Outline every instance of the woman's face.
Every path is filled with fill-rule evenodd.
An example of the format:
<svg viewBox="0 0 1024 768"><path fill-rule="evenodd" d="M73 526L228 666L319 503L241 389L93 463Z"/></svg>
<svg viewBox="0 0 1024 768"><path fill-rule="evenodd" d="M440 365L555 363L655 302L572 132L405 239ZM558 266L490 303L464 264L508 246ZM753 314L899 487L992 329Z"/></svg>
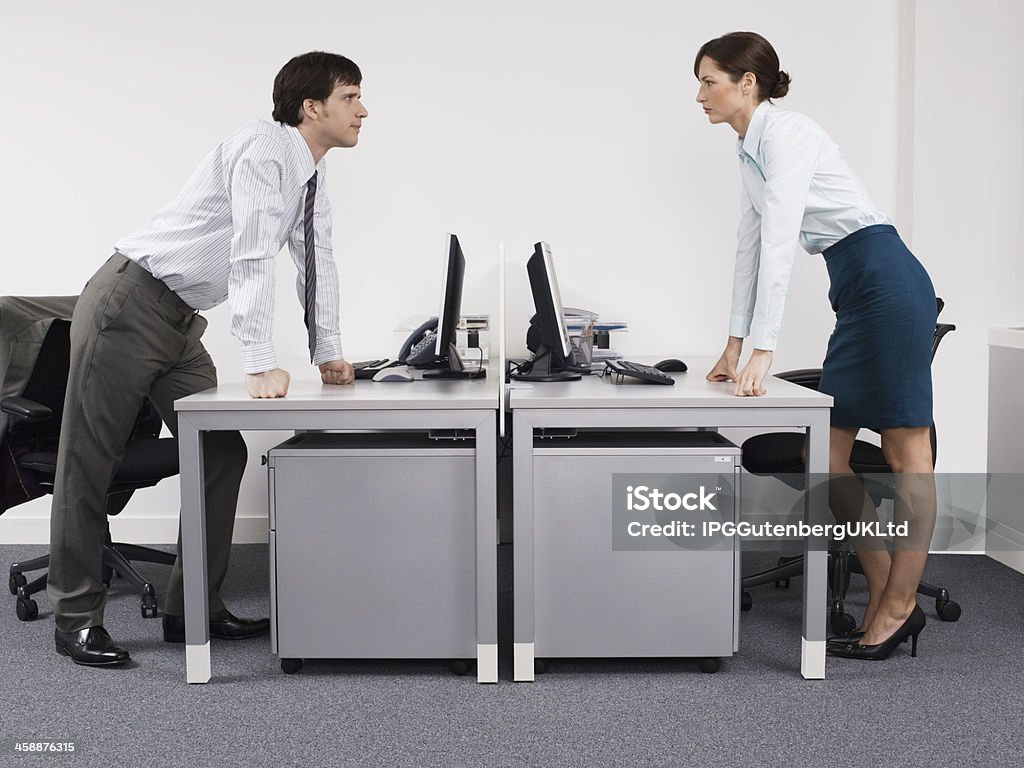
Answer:
<svg viewBox="0 0 1024 768"><path fill-rule="evenodd" d="M711 124L726 123L735 124L737 118L744 114L750 107L750 95L744 95L745 78L753 77L747 74L737 82L733 82L729 75L718 68L717 62L705 55L701 60L698 69L699 88L695 100L701 105ZM750 87L748 83L745 88L749 94Z"/></svg>

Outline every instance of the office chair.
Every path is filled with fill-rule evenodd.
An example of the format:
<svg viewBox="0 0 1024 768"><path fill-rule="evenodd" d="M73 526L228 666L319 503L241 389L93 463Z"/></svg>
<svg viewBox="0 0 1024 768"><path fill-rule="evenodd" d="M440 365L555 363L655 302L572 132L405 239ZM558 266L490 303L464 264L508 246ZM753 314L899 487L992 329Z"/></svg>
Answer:
<svg viewBox="0 0 1024 768"><path fill-rule="evenodd" d="M745 469L753 475L776 477L797 490L804 490L805 468L801 453L805 437L800 433L769 433L751 437L742 444L742 462ZM891 468L885 460L881 448L865 441L856 440L851 455L851 469L864 481L865 487L876 509L887 499L895 499L895 487ZM857 624L854 618L845 612L844 603L851 573L864 574L856 555L844 548L829 551L830 625L835 634L845 634L855 629ZM744 589L772 582L778 587L788 587L790 577L802 575L804 558L800 556L780 558L776 567L742 578L742 585ZM961 614L961 606L951 599L947 590L922 581L917 592L935 599L936 612L943 621L956 622ZM801 369L775 374L780 378L817 391L822 369ZM956 325L936 323L931 349L932 361L944 335L956 329ZM930 429L933 463L934 467L937 453L937 437L934 421ZM747 611L753 606L750 592L743 591L741 607ZM937 309L940 314L945 302L937 298Z"/></svg>
<svg viewBox="0 0 1024 768"><path fill-rule="evenodd" d="M44 492L52 493L57 464L57 452L70 360L70 322L58 319L51 323L22 396L0 399L0 408L11 420L3 448L13 456L18 472ZM178 453L176 439L158 437L162 423L153 405L147 400L140 413L120 466L108 491L108 516L118 514L136 489L152 486L162 479L178 474ZM176 558L173 554L135 545L112 543L108 526L103 555L103 582L108 585L115 574L125 579L142 595L141 611L144 618L157 617L157 599L154 587L139 575L131 564L131 560L171 565ZM49 554L10 565L9 589L17 598L17 615L21 621L30 621L38 616L38 606L32 595L46 588L46 573L29 582L24 573L49 567Z"/></svg>

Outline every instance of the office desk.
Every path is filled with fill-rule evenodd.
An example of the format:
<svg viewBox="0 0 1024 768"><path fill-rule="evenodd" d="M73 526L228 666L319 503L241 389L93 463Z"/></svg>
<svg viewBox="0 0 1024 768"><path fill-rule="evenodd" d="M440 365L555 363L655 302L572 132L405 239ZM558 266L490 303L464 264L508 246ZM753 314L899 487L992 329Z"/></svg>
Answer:
<svg viewBox="0 0 1024 768"><path fill-rule="evenodd" d="M735 398L732 383L709 383L703 378L716 360L696 358L688 361L690 373L673 374L677 382L673 387L638 383L612 384L609 379L590 376L574 382L544 383L512 383L508 398L513 420L514 544L514 679L521 682L534 679L534 606L535 594L533 551L534 533L534 429L547 428L650 430L681 428L804 428L808 437L808 475L823 475L828 472L830 397L772 377L766 383L768 395L756 398ZM826 635L826 540L821 537L806 539L801 660L801 674L808 679L824 678ZM829 522L826 486L808 482L804 515L809 524Z"/></svg>
<svg viewBox="0 0 1024 768"><path fill-rule="evenodd" d="M497 682L496 465L496 418L500 377L491 372L487 379L418 381L411 383L379 383L360 381L353 386L331 386L308 382L293 382L286 399L252 399L241 383L224 385L177 401L181 479L181 533L186 639L186 676L189 683L207 683L212 675L209 641L203 451L202 433L211 430L393 430L414 431L463 429L475 432L476 508L476 629L478 681Z"/></svg>

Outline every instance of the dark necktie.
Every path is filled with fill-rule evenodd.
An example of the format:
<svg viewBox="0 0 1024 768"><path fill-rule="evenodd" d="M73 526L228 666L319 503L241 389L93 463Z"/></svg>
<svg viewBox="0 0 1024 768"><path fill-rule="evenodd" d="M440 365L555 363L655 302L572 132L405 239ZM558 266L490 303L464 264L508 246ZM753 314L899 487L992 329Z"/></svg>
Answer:
<svg viewBox="0 0 1024 768"><path fill-rule="evenodd" d="M304 210L305 282L304 321L307 327L310 358L313 362L316 345L316 331L315 308L316 286L314 219L315 195L316 191L317 175L316 171L307 183Z"/></svg>

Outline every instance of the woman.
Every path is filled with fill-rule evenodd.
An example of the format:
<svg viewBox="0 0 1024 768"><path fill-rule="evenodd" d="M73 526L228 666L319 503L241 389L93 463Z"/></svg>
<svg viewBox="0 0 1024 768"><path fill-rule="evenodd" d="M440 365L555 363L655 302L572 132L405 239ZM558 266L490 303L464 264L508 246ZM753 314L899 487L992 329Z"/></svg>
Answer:
<svg viewBox="0 0 1024 768"><path fill-rule="evenodd" d="M829 298L837 317L823 366L820 389L834 398L830 434L830 506L840 523L875 515L862 484L850 469L850 456L859 428L880 430L883 454L897 476L896 522L908 521L910 535L895 541L892 555L876 540L853 540L868 583L870 596L861 630L828 643L829 654L862 659L883 659L908 636L916 643L926 620L915 599L936 517L930 429L932 418L930 347L936 319L935 293L927 273L902 242L887 216L876 208L828 135L806 116L777 109L770 100L785 97L791 83L770 43L755 33L735 32L707 42L696 55L694 70L700 84L696 99L712 124L728 123L738 135L742 196L729 335L725 350L706 378L711 381L734 381L736 396L762 396L779 332L796 244L824 256L830 280ZM737 370L745 337L754 349L746 365Z"/></svg>

